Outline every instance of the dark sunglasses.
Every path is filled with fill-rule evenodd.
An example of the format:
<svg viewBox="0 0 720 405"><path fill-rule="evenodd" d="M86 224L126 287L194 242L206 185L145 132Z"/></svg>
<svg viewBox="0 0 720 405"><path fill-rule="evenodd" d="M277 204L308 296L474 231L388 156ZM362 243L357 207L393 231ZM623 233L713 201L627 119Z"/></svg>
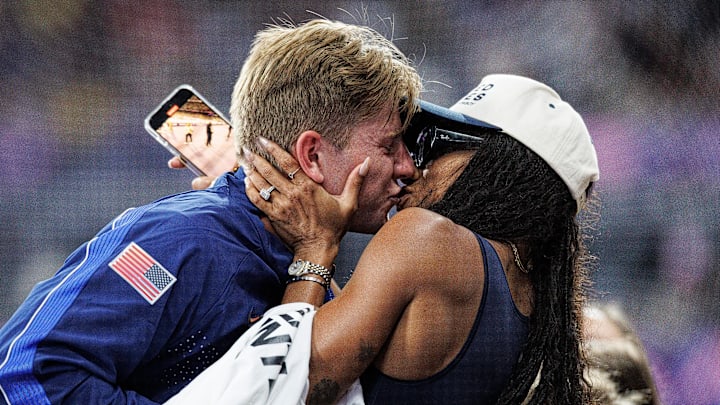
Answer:
<svg viewBox="0 0 720 405"><path fill-rule="evenodd" d="M453 151L473 149L481 146L485 140L484 136L475 135L443 129L436 126L426 126L418 132L410 131L405 133L403 138L410 154L415 164L419 168L423 168L431 161L445 154Z"/></svg>

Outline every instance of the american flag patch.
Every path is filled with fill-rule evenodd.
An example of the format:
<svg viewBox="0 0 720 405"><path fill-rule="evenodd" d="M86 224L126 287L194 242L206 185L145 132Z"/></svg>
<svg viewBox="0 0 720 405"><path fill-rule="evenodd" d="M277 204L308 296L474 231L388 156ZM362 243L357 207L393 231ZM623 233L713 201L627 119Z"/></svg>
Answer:
<svg viewBox="0 0 720 405"><path fill-rule="evenodd" d="M152 305L168 290L176 280L176 278L138 245L132 241L124 250L109 263L109 266L134 288L144 298Z"/></svg>

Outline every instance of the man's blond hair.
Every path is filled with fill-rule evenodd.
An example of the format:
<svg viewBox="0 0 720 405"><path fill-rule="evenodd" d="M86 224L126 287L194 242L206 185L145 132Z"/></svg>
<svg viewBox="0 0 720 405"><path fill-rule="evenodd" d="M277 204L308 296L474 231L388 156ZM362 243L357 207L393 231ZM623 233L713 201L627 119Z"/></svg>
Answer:
<svg viewBox="0 0 720 405"><path fill-rule="evenodd" d="M368 27L319 19L297 26L270 26L257 34L233 91L230 112L238 148L245 146L254 151L258 151L255 142L257 136L263 136L276 142L288 151L302 131L314 130L342 149L348 144L350 132L356 125L374 117L391 103L399 107L404 127L412 116L421 88L421 80L409 61L390 40Z"/></svg>

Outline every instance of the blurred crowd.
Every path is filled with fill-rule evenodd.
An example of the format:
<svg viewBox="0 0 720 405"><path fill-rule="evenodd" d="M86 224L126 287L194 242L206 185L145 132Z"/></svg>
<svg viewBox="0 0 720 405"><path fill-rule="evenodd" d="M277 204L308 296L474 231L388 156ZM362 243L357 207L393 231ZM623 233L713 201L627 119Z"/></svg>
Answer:
<svg viewBox="0 0 720 405"><path fill-rule="evenodd" d="M602 175L596 189L601 201L600 216L589 247L597 257L593 278L593 300L618 303L627 313L645 345L662 400L667 404L720 404L720 214L720 22L720 3L715 1L599 2L351 1L153 1L27 0L15 2L0 1L0 246L0 325L7 320L35 283L53 273L71 251L124 209L190 187L191 173L166 169L169 154L146 133L142 120L177 85L188 82L225 113L228 109L232 86L255 33L269 23L301 22L318 15L347 22L366 22L396 42L415 62L425 82L425 99L448 106L477 84L483 75L497 72L522 74L550 84L585 117L599 154Z"/></svg>

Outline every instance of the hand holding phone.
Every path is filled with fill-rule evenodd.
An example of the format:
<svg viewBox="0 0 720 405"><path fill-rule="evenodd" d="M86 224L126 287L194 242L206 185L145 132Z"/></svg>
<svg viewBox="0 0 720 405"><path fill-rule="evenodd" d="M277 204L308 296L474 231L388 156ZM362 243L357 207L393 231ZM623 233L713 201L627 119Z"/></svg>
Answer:
<svg viewBox="0 0 720 405"><path fill-rule="evenodd" d="M235 144L230 123L217 109L208 102L194 89L188 85L181 85L172 92L145 120L145 128L157 141L182 161L182 163L198 176L218 177L226 172L236 170L238 166Z"/></svg>
<svg viewBox="0 0 720 405"><path fill-rule="evenodd" d="M217 177L205 176L198 176L193 178L191 182L191 188L195 190L201 190L209 188L213 184ZM174 156L168 160L168 167L172 169L183 169L187 168L187 167L178 156Z"/></svg>

